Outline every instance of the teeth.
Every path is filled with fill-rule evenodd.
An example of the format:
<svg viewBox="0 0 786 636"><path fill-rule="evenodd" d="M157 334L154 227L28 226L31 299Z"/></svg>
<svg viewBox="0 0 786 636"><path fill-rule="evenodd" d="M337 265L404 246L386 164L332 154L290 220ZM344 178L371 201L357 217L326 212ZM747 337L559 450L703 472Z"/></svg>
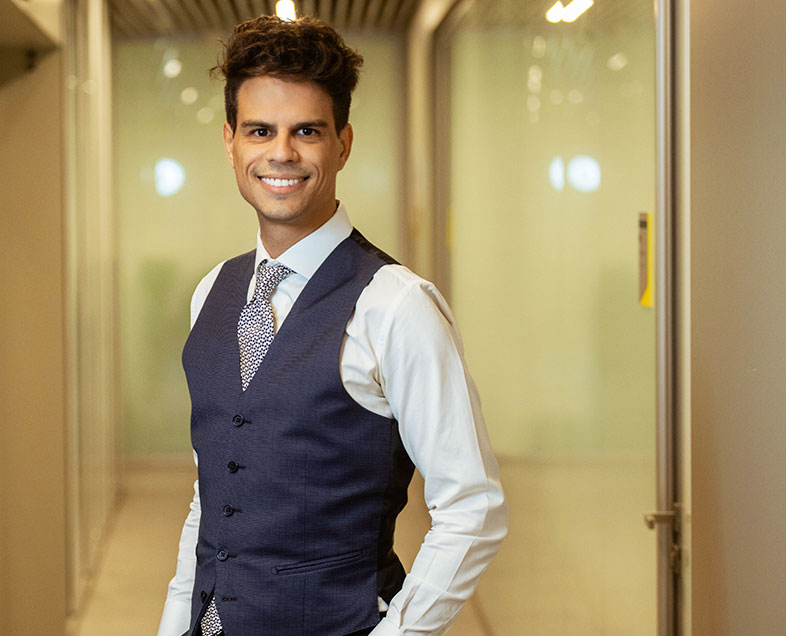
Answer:
<svg viewBox="0 0 786 636"><path fill-rule="evenodd" d="M267 184L275 187L279 187L290 186L295 185L303 180L303 178L295 179L286 179L272 178L260 177L261 180Z"/></svg>

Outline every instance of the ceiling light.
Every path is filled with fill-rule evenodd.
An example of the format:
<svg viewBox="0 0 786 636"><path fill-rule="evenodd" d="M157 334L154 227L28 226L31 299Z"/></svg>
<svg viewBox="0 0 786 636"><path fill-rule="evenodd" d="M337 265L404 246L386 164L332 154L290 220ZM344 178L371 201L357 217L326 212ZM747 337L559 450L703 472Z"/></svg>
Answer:
<svg viewBox="0 0 786 636"><path fill-rule="evenodd" d="M293 0L279 0L276 4L276 15L281 19L287 21L294 21L296 18L296 12Z"/></svg>
<svg viewBox="0 0 786 636"><path fill-rule="evenodd" d="M565 8L560 0L558 0L548 11L546 14L546 18L549 22L554 23L559 23L562 19L563 12Z"/></svg>
<svg viewBox="0 0 786 636"><path fill-rule="evenodd" d="M557 23L561 21L566 22L573 22L588 9L594 4L594 0L574 0L564 7L561 0L559 0L546 12L546 19L552 23Z"/></svg>
<svg viewBox="0 0 786 636"><path fill-rule="evenodd" d="M573 22L588 9L594 4L594 0L573 0L570 4L566 6L562 12L562 22Z"/></svg>

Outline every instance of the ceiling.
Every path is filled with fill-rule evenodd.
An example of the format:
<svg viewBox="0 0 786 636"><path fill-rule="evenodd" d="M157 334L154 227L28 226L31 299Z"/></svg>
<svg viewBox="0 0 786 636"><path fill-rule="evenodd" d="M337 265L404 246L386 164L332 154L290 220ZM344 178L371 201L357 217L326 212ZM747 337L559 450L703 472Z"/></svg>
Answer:
<svg viewBox="0 0 786 636"><path fill-rule="evenodd" d="M125 38L144 38L177 35L196 35L228 33L237 23L264 13L274 14L276 0L109 0L112 29L115 36ZM295 0L298 14L316 16L340 30L367 31L402 31L406 29L421 0Z"/></svg>
<svg viewBox="0 0 786 636"><path fill-rule="evenodd" d="M556 0L462 0L465 10L461 12L464 26L483 27L493 27L508 26L514 28L536 27L541 30L562 31L606 32L629 28L646 27L654 28L654 0L595 0L594 4L573 23L550 24L545 18L546 11L554 5ZM562 0L564 5L569 4L569 0Z"/></svg>
<svg viewBox="0 0 786 636"><path fill-rule="evenodd" d="M228 34L235 24L264 13L274 14L276 0L109 0L113 35L123 38L149 38L178 35L187 36L213 34ZM572 24L549 25L544 16L555 0L461 0L455 3L465 24L478 27L492 27L509 26L516 28L532 26L555 30L564 29L605 32L622 28L639 27L649 28L654 25L654 0L597 0L589 11ZM406 29L422 0L295 0L298 15L310 15L318 17L341 31L401 32Z"/></svg>

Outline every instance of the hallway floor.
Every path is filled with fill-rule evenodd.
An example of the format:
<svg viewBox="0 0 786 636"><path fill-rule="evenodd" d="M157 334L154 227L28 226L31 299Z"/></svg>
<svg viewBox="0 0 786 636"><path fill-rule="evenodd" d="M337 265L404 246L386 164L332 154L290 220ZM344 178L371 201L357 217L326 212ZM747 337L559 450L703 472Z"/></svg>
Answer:
<svg viewBox="0 0 786 636"><path fill-rule="evenodd" d="M478 590L449 632L450 636L649 636L655 634L654 533L647 532L640 514L651 506L651 465L641 460L602 460L522 461L502 463L503 482L511 508L511 531L498 557L484 575ZM84 610L70 629L71 636L155 636L169 579L173 576L178 539L191 496L195 470L190 467L146 467L128 468L118 511ZM420 495L423 482L415 481L411 489L412 501L400 518L396 547L406 567L410 564L428 527L428 517Z"/></svg>

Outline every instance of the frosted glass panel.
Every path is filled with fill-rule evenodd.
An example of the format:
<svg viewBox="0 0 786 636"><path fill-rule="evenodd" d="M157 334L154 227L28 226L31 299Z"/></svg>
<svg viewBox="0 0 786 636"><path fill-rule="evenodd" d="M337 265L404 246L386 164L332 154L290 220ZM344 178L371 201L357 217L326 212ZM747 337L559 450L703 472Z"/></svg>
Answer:
<svg viewBox="0 0 786 636"><path fill-rule="evenodd" d="M573 24L548 24L544 13L511 14L511 2L476 3L454 30L441 36L446 63L440 71L449 74L450 178L444 187L449 204L451 300L465 338L468 363L476 379L512 509L511 535L483 580L476 599L491 633L646 636L655 633L655 541L641 520L654 503L655 379L654 310L639 305L638 213L654 209L655 152L654 107L654 17L637 2L592 16L593 7Z"/></svg>

